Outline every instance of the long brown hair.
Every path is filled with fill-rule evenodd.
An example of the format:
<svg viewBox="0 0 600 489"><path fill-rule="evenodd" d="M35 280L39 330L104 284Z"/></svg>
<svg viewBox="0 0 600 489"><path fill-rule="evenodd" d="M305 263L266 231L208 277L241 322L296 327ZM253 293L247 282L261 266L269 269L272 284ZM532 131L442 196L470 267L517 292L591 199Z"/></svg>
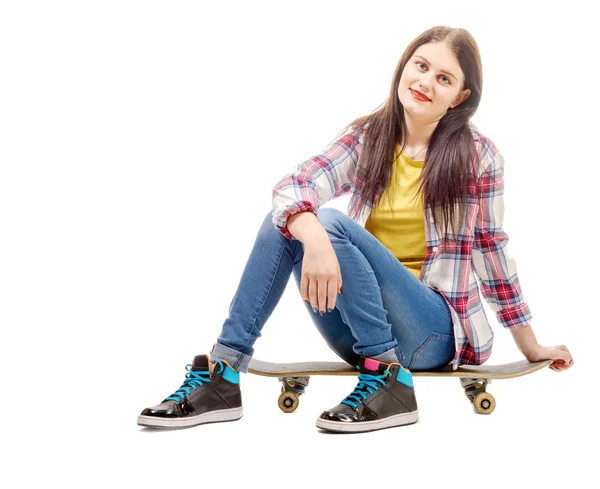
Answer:
<svg viewBox="0 0 600 489"><path fill-rule="evenodd" d="M469 97L457 106L448 110L438 123L432 135L426 154L417 194L423 191L423 205L431 207L438 236L447 235L450 223L455 234L460 231L454 225L462 223L466 212L465 202L474 191L473 179L476 160L474 143L469 121L476 111L480 102L482 90L482 69L478 45L466 29L437 26L427 30L411 42L402 55L396 67L388 99L374 113L354 119L343 131L350 130L358 132L365 128L363 149L358 164L358 171L363 174L357 180L362 187L353 195L350 206L355 206L359 198L363 200L359 215L369 202L373 207L384 190L388 188L392 175L395 146L402 143L401 152L405 149L408 130L402 105L397 94L398 87L405 65L419 47L427 43L446 41L456 57L465 76L463 89L471 89Z"/></svg>

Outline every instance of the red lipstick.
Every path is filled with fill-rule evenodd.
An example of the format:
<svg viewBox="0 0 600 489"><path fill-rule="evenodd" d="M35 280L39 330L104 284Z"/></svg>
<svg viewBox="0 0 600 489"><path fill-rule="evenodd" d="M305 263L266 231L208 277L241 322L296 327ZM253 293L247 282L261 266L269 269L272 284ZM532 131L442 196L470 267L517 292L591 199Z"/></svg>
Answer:
<svg viewBox="0 0 600 489"><path fill-rule="evenodd" d="M420 92L415 90L409 89L414 98L421 101L428 102L431 100L426 96Z"/></svg>

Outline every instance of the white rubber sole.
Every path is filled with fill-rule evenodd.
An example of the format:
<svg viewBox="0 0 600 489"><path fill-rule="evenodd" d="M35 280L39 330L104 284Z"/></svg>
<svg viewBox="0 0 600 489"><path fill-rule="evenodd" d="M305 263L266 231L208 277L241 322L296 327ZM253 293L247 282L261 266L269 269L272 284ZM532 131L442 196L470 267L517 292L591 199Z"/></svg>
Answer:
<svg viewBox="0 0 600 489"><path fill-rule="evenodd" d="M418 411L413 411L415 412L403 413L387 417L379 420L360 422L342 422L322 419L318 418L316 422L316 427L332 431L350 433L370 431L399 426L416 423L418 420Z"/></svg>
<svg viewBox="0 0 600 489"><path fill-rule="evenodd" d="M141 426L150 427L175 428L184 428L207 423L231 421L237 420L241 418L243 414L243 407L238 408L224 409L207 412L193 417L179 418L162 418L142 415L138 416L137 424Z"/></svg>

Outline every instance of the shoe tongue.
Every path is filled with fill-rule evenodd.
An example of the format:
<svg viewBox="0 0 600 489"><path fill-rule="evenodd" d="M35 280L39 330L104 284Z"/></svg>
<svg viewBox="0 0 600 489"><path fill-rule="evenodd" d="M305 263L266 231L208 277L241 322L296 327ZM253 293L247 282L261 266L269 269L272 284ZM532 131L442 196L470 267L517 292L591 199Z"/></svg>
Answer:
<svg viewBox="0 0 600 489"><path fill-rule="evenodd" d="M359 361L359 372L374 375L382 375L390 364L382 362L369 358L361 357Z"/></svg>
<svg viewBox="0 0 600 489"><path fill-rule="evenodd" d="M197 355L194 359L192 366L192 371L208 371L209 369L209 356L205 354L203 355Z"/></svg>

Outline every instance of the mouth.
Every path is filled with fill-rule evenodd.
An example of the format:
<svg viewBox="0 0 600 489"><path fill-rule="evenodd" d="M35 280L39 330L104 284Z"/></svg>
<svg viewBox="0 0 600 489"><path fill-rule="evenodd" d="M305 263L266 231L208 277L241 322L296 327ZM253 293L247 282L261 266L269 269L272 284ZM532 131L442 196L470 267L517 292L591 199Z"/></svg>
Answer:
<svg viewBox="0 0 600 489"><path fill-rule="evenodd" d="M420 92L412 89L409 89L411 93L414 98L420 101L426 102L430 102L431 100L426 96Z"/></svg>

